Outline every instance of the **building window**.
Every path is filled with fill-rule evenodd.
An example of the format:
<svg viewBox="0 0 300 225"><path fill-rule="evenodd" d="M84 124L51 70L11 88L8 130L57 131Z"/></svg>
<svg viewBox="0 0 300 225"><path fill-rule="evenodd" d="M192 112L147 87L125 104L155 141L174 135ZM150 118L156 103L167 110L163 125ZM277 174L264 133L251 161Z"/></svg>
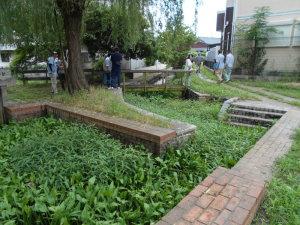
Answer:
<svg viewBox="0 0 300 225"><path fill-rule="evenodd" d="M10 62L10 58L11 54L10 51L1 51L1 58L2 62Z"/></svg>

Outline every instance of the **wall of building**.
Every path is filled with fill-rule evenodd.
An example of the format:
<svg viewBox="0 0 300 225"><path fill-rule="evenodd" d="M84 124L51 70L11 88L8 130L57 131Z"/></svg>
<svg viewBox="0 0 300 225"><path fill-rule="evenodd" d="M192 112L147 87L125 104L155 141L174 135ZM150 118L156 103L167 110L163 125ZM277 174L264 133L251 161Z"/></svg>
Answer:
<svg viewBox="0 0 300 225"><path fill-rule="evenodd" d="M300 1L296 0L284 0L286 1L278 0L236 0L236 9L237 9L236 13L237 19L246 19L251 17L255 8L260 7L266 6L270 7L270 10L272 14L270 16L269 21L280 21L293 18L298 19L296 18L300 19Z"/></svg>
<svg viewBox="0 0 300 225"><path fill-rule="evenodd" d="M228 0L227 4L235 6L234 20L234 26L240 23L247 23L251 22L250 17L254 14L255 8L259 7L268 6L270 9L270 14L267 20L269 25L277 29L278 33L272 35L270 41L267 46L266 55L268 62L265 68L265 72L270 74L278 72L295 72L300 70L300 0L285 0L283 5L283 0Z"/></svg>
<svg viewBox="0 0 300 225"><path fill-rule="evenodd" d="M8 68L10 63L12 59L13 53L16 48L15 46L1 45L0 43L0 68ZM6 56L8 56L9 59L7 61L6 57L7 58ZM4 58L5 57L5 60Z"/></svg>
<svg viewBox="0 0 300 225"><path fill-rule="evenodd" d="M266 57L268 60L268 62L265 68L265 72L270 74L271 76L272 74L273 73L271 72L276 73L276 71L284 73L285 72L296 72L300 73L300 47L286 48L282 48L278 47L276 48L268 48L266 53Z"/></svg>

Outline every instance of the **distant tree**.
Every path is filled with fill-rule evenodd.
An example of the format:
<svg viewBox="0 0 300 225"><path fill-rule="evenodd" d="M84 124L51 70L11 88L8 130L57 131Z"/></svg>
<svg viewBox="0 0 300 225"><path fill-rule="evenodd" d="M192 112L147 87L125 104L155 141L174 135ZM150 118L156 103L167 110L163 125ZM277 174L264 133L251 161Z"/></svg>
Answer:
<svg viewBox="0 0 300 225"><path fill-rule="evenodd" d="M138 56L139 57L147 57L151 52L151 46L154 35L150 28L150 21L143 15L142 10L130 10L129 5L124 7L120 4L116 4L112 6L104 5L94 4L89 6L85 14L84 21L83 41L88 48L90 53L93 55L97 52L108 52L112 50L112 46L119 46L121 52L130 57Z"/></svg>
<svg viewBox="0 0 300 225"><path fill-rule="evenodd" d="M267 18L269 14L269 7L262 7L256 9L254 14L249 22L248 21L244 24L240 24L238 27L236 36L237 44L236 46L237 50L237 58L238 66L244 69L252 75L258 75L262 73L266 64L268 60L265 57L266 53L265 46L269 43L271 35L277 32L275 28L268 26L267 22Z"/></svg>
<svg viewBox="0 0 300 225"><path fill-rule="evenodd" d="M20 57L18 61L23 65L31 58L31 63L35 63L38 61L44 61L51 51L58 51L59 47L58 36L64 36L63 31L62 22L60 17L55 17L54 11L55 5L52 0L46 0L42 2L39 0L0 0L0 40L1 44L14 44L18 49L17 53L22 53L23 57Z"/></svg>
<svg viewBox="0 0 300 225"><path fill-rule="evenodd" d="M180 24L174 27L167 26L166 30L159 35L156 42L157 54L159 60L166 63L175 68L179 68L182 67L189 52L193 43L197 40L196 35L188 28Z"/></svg>

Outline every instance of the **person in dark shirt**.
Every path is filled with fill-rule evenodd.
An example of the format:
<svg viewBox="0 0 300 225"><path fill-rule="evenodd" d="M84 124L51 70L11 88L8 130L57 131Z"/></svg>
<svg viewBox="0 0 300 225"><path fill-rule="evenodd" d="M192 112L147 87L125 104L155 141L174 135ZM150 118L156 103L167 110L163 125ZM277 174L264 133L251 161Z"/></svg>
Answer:
<svg viewBox="0 0 300 225"><path fill-rule="evenodd" d="M119 52L119 48L117 46L114 50L114 52L111 56L112 68L111 75L111 79L112 87L114 88L118 88L118 83L120 79L121 70L121 66L122 56Z"/></svg>

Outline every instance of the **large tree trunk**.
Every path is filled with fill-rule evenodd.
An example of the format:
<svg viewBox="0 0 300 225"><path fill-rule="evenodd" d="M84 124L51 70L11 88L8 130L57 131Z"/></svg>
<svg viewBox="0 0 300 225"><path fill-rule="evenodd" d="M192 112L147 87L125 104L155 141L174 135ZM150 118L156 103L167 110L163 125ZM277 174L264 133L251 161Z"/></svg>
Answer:
<svg viewBox="0 0 300 225"><path fill-rule="evenodd" d="M63 19L67 45L68 49L68 66L66 76L66 82L68 89L69 93L72 94L77 91L84 89L88 89L88 85L85 79L82 66L81 57L81 43L80 38L82 18L84 8L84 4L85 0L70 1L68 0L56 0L58 6L61 12Z"/></svg>
<svg viewBox="0 0 300 225"><path fill-rule="evenodd" d="M81 56L81 44L80 40L81 22L81 17L70 16L66 16L64 19L64 24L67 44L68 50L68 61L69 61L67 74L66 79L68 89L71 94L78 90L84 89L88 89L88 86L84 76L82 65Z"/></svg>

